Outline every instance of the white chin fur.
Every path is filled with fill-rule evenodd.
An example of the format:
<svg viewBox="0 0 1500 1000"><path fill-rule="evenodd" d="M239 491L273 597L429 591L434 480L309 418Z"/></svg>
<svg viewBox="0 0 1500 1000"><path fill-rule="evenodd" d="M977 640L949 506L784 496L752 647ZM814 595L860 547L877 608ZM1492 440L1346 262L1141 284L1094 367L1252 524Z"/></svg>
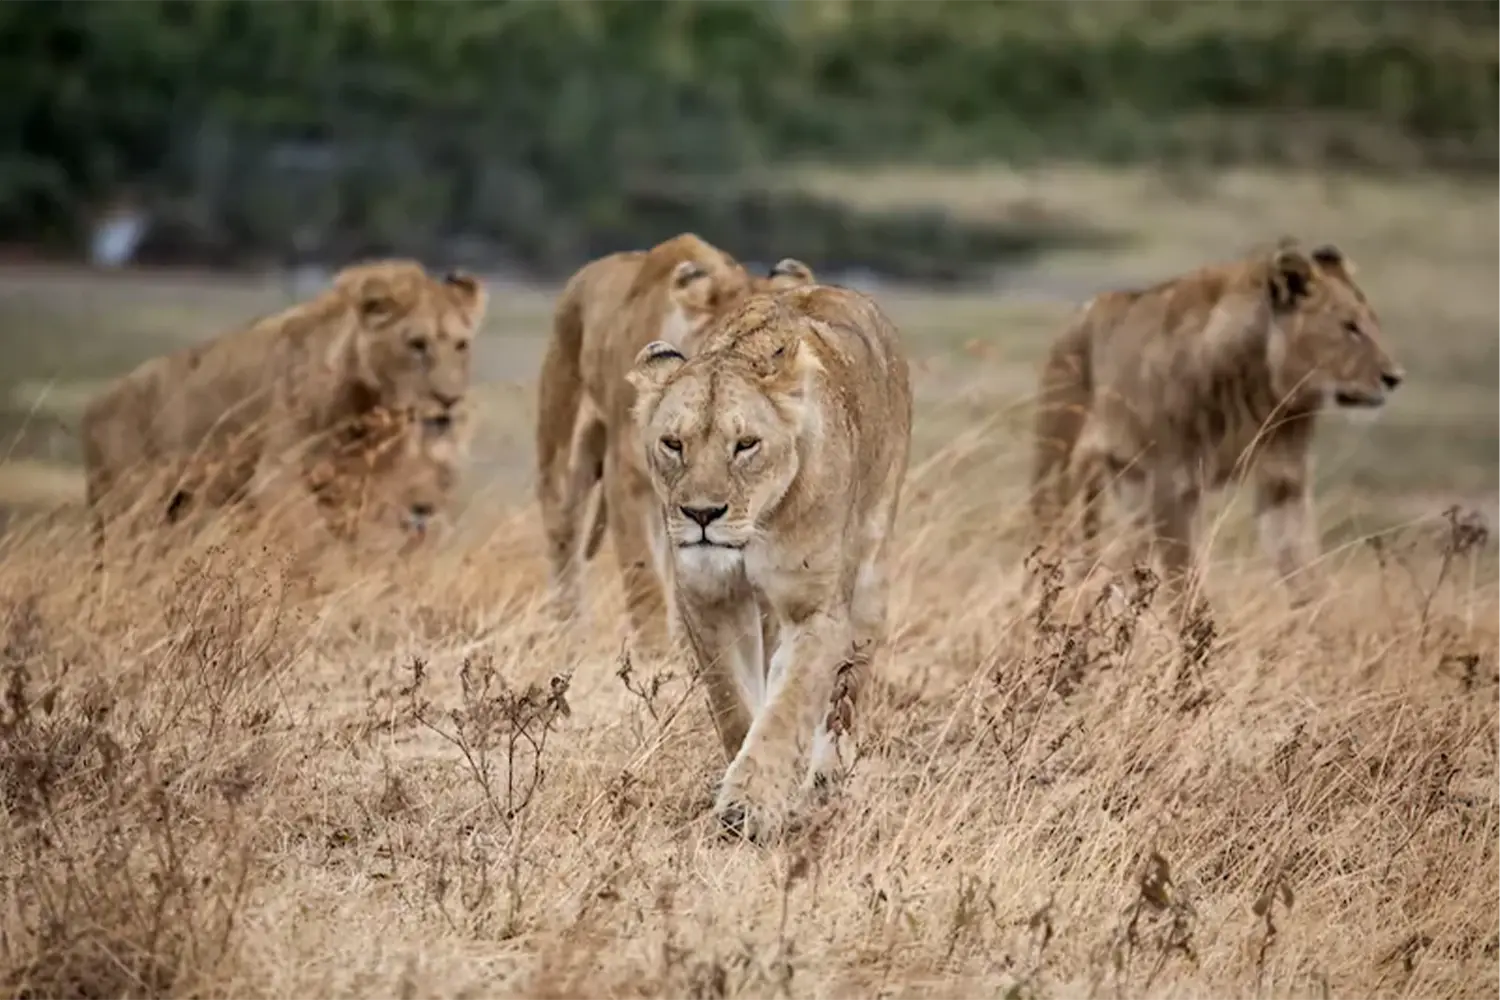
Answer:
<svg viewBox="0 0 1500 1000"><path fill-rule="evenodd" d="M1369 427L1379 420L1385 409L1384 405L1378 406L1337 406L1333 408L1339 415L1342 421L1355 427Z"/></svg>
<svg viewBox="0 0 1500 1000"><path fill-rule="evenodd" d="M677 547L674 551L675 569L679 585L706 594L717 594L740 579L744 568L743 550L712 546Z"/></svg>

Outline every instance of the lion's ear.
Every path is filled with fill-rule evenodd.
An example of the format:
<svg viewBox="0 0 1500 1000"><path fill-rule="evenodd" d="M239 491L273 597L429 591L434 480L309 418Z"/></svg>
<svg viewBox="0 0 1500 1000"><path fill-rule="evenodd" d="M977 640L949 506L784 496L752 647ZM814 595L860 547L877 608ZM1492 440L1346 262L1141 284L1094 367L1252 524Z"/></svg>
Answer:
<svg viewBox="0 0 1500 1000"><path fill-rule="evenodd" d="M685 260L678 263L673 269L670 279L670 285L675 291L684 289L693 283L708 276L708 269L698 261L690 260Z"/></svg>
<svg viewBox="0 0 1500 1000"><path fill-rule="evenodd" d="M809 266L797 259L788 257L779 261L770 269L768 276L773 287L780 288L794 287L815 282L815 275Z"/></svg>
<svg viewBox="0 0 1500 1000"><path fill-rule="evenodd" d="M453 270L444 275L443 284L454 293L466 323L472 328L477 328L487 308L487 290L482 282L477 276L461 270Z"/></svg>
<svg viewBox="0 0 1500 1000"><path fill-rule="evenodd" d="M355 294L358 310L362 321L371 326L381 326L389 323L398 318L402 311L400 302L394 290L384 281L369 279L360 284Z"/></svg>
<svg viewBox="0 0 1500 1000"><path fill-rule="evenodd" d="M1352 277L1355 272L1354 264L1338 247L1332 244L1324 244L1314 249L1311 254L1312 259L1319 265L1330 270L1341 272L1346 275Z"/></svg>
<svg viewBox="0 0 1500 1000"><path fill-rule="evenodd" d="M653 341L645 346L637 355L632 368L626 375L627 380L640 394L658 388L687 361L685 356L678 348L664 341Z"/></svg>
<svg viewBox="0 0 1500 1000"><path fill-rule="evenodd" d="M1272 259L1268 282L1272 306L1278 309L1289 309L1306 294L1313 280L1313 263L1301 250L1289 248L1277 249Z"/></svg>

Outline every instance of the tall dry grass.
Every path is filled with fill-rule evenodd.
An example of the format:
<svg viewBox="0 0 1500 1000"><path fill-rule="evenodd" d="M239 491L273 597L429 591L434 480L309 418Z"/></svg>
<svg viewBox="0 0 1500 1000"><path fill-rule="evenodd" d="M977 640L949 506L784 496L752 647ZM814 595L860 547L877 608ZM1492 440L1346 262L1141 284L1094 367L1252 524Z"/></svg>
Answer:
<svg viewBox="0 0 1500 1000"><path fill-rule="evenodd" d="M624 656L608 552L590 572L590 621L563 635L540 614L543 569L535 509L472 504L479 541L395 558L295 560L273 539L223 518L169 548L116 549L102 579L92 578L86 532L70 515L11 529L0 549L0 994L16 997L277 996L1485 996L1497 991L1497 592L1492 548L1468 519L1435 516L1325 554L1323 601L1292 612L1231 512L1221 520L1207 582L1219 616L1214 644L1188 655L1148 609L1095 586L1043 587L1036 603L1020 598L1022 454L1014 434L972 421L941 423L930 400L919 418L946 431L912 467L896 550L891 647L857 719L859 752L850 781L785 844L766 849L721 840L708 810L724 762L689 670Z"/></svg>

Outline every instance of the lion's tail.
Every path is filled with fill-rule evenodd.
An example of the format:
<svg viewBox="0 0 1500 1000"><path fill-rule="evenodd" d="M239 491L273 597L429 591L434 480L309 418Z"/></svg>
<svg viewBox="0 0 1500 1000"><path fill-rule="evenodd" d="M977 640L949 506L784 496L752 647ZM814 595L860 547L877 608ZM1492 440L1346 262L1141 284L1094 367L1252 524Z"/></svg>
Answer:
<svg viewBox="0 0 1500 1000"><path fill-rule="evenodd" d="M1034 422L1034 447L1032 489L1033 520L1040 540L1050 540L1072 499L1077 485L1069 474L1069 465L1085 425L1092 402L1093 388L1090 340L1091 310L1084 306L1052 346L1042 368Z"/></svg>

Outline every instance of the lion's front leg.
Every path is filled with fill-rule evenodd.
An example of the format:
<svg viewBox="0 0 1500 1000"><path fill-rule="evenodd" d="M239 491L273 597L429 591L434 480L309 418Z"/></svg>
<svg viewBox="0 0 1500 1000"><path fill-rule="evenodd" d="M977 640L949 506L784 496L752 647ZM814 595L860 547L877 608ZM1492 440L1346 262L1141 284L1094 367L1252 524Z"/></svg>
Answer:
<svg viewBox="0 0 1500 1000"><path fill-rule="evenodd" d="M1162 569L1162 591L1167 601L1169 620L1184 640L1198 646L1214 633L1213 609L1202 591L1202 581L1197 562L1195 524L1200 498L1198 490L1166 489L1159 483L1153 501L1154 539Z"/></svg>
<svg viewBox="0 0 1500 1000"><path fill-rule="evenodd" d="M605 481L607 507L611 536L622 581L627 614L634 644L649 657L670 654L672 644L669 636L667 603L664 587L666 548L663 529L658 528L661 515L648 481L627 462L613 456Z"/></svg>
<svg viewBox="0 0 1500 1000"><path fill-rule="evenodd" d="M1315 595L1315 588L1302 572L1310 560L1311 547L1311 522L1305 470L1299 467L1267 462L1256 471L1254 501L1255 516L1262 548L1273 561L1277 572L1288 589L1294 608L1310 603Z"/></svg>
<svg viewBox="0 0 1500 1000"><path fill-rule="evenodd" d="M754 718L743 743L726 773L715 808L723 825L756 840L770 840L783 827L803 777L803 762L810 759L820 727L825 721L837 675L837 668L850 646L850 628L844 613L819 611L799 621L784 621L769 671L767 696Z"/></svg>
<svg viewBox="0 0 1500 1000"><path fill-rule="evenodd" d="M726 762L733 760L739 752L752 722L752 713L764 698L766 664L759 608L747 585L741 583L718 595L678 594L680 632L694 659L698 677L704 683L713 720L723 746Z"/></svg>

